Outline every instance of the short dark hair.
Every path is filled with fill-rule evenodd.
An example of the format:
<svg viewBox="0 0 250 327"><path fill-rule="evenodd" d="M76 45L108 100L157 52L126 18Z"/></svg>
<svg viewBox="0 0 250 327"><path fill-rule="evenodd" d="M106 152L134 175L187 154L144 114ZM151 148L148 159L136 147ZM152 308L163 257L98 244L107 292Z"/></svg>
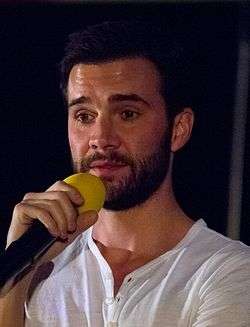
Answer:
<svg viewBox="0 0 250 327"><path fill-rule="evenodd" d="M142 57L147 59L154 63L160 74L161 78L161 88L160 92L164 98L168 112L168 118L173 117L186 106L190 106L190 99L189 84L190 76L188 58L185 54L184 48L180 38L174 33L167 30L166 26L160 25L156 23L141 21L114 21L110 22L106 22L96 25L91 25L80 31L69 35L69 39L65 49L65 55L60 65L61 79L60 85L65 98L67 98L67 85L70 72L74 65L81 63L90 64L96 64L104 62L108 62L123 58L129 58Z"/></svg>

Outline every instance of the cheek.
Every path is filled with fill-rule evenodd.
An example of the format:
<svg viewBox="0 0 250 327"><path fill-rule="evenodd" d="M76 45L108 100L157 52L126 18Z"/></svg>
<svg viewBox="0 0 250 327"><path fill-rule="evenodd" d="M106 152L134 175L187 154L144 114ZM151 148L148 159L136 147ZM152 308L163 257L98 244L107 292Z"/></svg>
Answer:
<svg viewBox="0 0 250 327"><path fill-rule="evenodd" d="M132 152L140 157L145 155L146 154L150 154L156 151L159 147L159 145L161 141L165 134L165 128L162 128L164 127L158 125L158 127L151 128L153 127L150 126L144 129L143 128L139 134L137 130L136 136L135 134L133 134L137 137L133 137L132 135L128 138L131 149Z"/></svg>
<svg viewBox="0 0 250 327"><path fill-rule="evenodd" d="M73 158L77 158L75 159L82 157L88 150L88 138L86 134L88 134L86 132L84 133L74 128L70 122L68 125L68 135L69 143L71 151Z"/></svg>

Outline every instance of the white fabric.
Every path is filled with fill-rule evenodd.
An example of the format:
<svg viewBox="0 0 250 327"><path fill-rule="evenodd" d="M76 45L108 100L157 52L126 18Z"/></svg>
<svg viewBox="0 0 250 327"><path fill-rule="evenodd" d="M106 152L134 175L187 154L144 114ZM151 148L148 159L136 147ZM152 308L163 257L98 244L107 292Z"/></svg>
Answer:
<svg viewBox="0 0 250 327"><path fill-rule="evenodd" d="M54 260L54 269L48 278L39 284L30 301L25 305L26 315L26 327L109 327L214 327L250 327L250 248L239 242L233 241L207 228L202 219L195 223L182 241L173 249L126 276L124 281L116 297L113 296L113 277L109 266L100 253L91 236L91 228L77 239L62 253Z"/></svg>

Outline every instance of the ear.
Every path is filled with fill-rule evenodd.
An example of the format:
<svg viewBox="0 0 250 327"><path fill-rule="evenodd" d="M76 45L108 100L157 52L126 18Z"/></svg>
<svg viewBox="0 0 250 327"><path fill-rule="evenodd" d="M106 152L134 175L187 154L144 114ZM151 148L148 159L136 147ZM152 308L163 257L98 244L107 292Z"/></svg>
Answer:
<svg viewBox="0 0 250 327"><path fill-rule="evenodd" d="M178 151L181 148L187 143L190 138L193 126L194 120L194 114L191 108L184 108L182 112L177 115L174 119L172 131L171 146L171 151L174 152Z"/></svg>

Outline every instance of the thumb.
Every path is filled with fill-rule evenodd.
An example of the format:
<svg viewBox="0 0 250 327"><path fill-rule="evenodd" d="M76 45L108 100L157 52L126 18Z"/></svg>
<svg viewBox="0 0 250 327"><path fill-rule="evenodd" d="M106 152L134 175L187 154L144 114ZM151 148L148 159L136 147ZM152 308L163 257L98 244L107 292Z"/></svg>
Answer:
<svg viewBox="0 0 250 327"><path fill-rule="evenodd" d="M77 227L76 231L73 235L74 237L76 232L78 235L86 230L90 227L96 222L98 218L98 214L97 211L91 210L90 210L80 214L79 215L77 219Z"/></svg>

